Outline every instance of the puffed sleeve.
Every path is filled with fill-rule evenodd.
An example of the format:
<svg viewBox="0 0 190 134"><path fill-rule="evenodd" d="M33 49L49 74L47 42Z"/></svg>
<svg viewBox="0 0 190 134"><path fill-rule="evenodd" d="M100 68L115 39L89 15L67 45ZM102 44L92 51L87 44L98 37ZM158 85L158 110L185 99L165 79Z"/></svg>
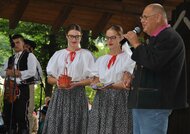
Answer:
<svg viewBox="0 0 190 134"><path fill-rule="evenodd" d="M132 75L136 62L132 60L130 55L128 54L126 54L124 60L123 61L125 68L125 70L131 73Z"/></svg>
<svg viewBox="0 0 190 134"><path fill-rule="evenodd" d="M99 57L96 61L94 66L92 70L92 75L98 77L99 77L99 67L100 69L99 65L101 60L100 61L101 57Z"/></svg>
<svg viewBox="0 0 190 134"><path fill-rule="evenodd" d="M47 74L48 75L50 75L56 78L58 78L58 74L59 76L57 68L58 63L57 60L58 62L59 52L55 52L51 58L50 59L48 63L46 68Z"/></svg>
<svg viewBox="0 0 190 134"><path fill-rule="evenodd" d="M92 76L92 71L95 65L95 58L90 51L86 50L83 51L85 51L84 54L83 58L86 58L84 60L85 62L84 63L83 76L88 77L92 77L93 75Z"/></svg>
<svg viewBox="0 0 190 134"><path fill-rule="evenodd" d="M130 47L126 41L122 46L122 51L123 51L129 55L131 56L132 55L132 51L131 51Z"/></svg>

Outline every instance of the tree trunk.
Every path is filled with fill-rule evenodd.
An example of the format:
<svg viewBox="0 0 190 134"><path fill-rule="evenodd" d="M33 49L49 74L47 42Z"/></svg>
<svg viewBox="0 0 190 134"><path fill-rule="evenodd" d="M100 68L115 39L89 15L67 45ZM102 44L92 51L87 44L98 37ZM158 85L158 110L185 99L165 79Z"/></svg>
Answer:
<svg viewBox="0 0 190 134"><path fill-rule="evenodd" d="M48 48L49 58L50 59L55 52L57 49L58 51L58 46L56 42L56 36L54 34L50 34L52 35L49 35L50 43ZM45 81L45 96L50 96L51 98L53 87L52 85L48 84L47 79L47 74L45 70L45 78L46 76Z"/></svg>

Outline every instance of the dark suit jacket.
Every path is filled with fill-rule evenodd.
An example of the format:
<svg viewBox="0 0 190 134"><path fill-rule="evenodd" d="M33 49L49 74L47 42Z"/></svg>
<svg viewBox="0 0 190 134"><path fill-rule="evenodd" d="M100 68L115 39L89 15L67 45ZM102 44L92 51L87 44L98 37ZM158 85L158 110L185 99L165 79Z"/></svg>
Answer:
<svg viewBox="0 0 190 134"><path fill-rule="evenodd" d="M140 87L141 88L149 88L158 89L160 93L159 98L159 103L155 106L151 108L166 109L177 109L187 107L187 80L186 73L185 52L185 48L184 43L182 39L178 33L170 27L160 32L156 37L151 37L148 44L144 45L143 44L139 46L133 51L132 58L136 63L137 65L134 72L135 77L132 83L132 87L135 90ZM134 103L134 96L133 99L129 99L129 103L133 108ZM149 98L144 98L150 101L154 101L154 96Z"/></svg>

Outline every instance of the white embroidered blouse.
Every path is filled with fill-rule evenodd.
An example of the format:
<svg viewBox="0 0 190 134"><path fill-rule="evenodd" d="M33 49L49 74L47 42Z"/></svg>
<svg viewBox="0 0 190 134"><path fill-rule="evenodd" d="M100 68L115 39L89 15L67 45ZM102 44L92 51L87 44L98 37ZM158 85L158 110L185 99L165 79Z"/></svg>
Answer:
<svg viewBox="0 0 190 134"><path fill-rule="evenodd" d="M131 58L131 53L122 52L116 56L116 59L113 65L109 68L108 67L109 60L111 59L112 55L107 54L107 55L102 56L97 59L96 64L93 70L93 75L99 77L100 82L106 84L115 83L121 81L123 74L126 71L130 72L132 75L133 70L135 66L135 60L134 62Z"/></svg>
<svg viewBox="0 0 190 134"><path fill-rule="evenodd" d="M93 67L95 63L95 60L91 52L85 49L80 49L76 51L75 57L73 61L70 60L71 56L70 53L71 52L66 49L61 49L63 50L56 51L52 57L50 59L47 66L46 70L48 75L52 75L53 77L57 78L62 74L64 74L64 71L66 67L67 69L68 76L72 77L72 81L79 81L87 78L91 76L91 72Z"/></svg>

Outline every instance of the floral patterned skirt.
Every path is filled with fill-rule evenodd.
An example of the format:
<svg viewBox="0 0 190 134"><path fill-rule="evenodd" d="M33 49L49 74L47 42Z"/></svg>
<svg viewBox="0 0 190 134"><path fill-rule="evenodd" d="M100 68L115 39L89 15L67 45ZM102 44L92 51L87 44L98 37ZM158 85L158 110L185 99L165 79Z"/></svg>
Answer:
<svg viewBox="0 0 190 134"><path fill-rule="evenodd" d="M43 129L43 134L85 134L87 133L87 129L88 109L88 105L84 87L77 87L71 90L57 89L56 89L50 101L49 107L46 115L45 122Z"/></svg>
<svg viewBox="0 0 190 134"><path fill-rule="evenodd" d="M127 103L128 91L124 90L117 90L109 89L105 91L97 91L94 101L94 103L90 112L89 118L88 129L88 134L132 134L132 116L131 109L130 111L127 107Z"/></svg>

